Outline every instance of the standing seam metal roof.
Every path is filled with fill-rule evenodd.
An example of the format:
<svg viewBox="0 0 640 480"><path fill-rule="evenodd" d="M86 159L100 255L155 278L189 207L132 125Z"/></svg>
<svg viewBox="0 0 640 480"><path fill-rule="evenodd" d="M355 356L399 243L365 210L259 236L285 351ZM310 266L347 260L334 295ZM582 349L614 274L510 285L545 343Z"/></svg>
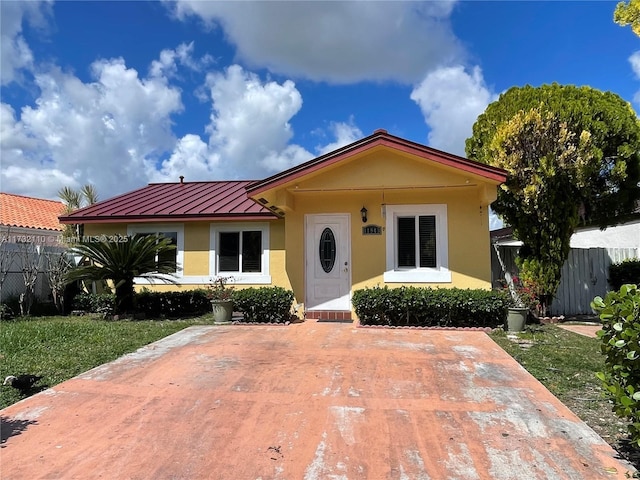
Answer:
<svg viewBox="0 0 640 480"><path fill-rule="evenodd" d="M247 196L246 187L255 181L212 181L210 182L154 183L147 186L78 210L67 216L61 217L61 221L69 223L104 220L158 219L170 219L227 218L257 217L278 218L271 211L255 202Z"/></svg>

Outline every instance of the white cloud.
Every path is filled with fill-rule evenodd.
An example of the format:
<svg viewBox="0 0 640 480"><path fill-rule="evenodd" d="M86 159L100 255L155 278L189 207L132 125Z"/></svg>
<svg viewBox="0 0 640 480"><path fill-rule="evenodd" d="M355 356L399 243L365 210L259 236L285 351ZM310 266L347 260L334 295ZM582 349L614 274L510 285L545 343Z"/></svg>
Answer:
<svg viewBox="0 0 640 480"><path fill-rule="evenodd" d="M150 181L169 181L173 182L178 181L180 176L184 176L186 181L207 180L218 179L224 177L224 171L220 168L219 161L219 156L210 150L208 145L197 135L187 134L178 141L170 157L162 163L161 171L150 170Z"/></svg>
<svg viewBox="0 0 640 480"><path fill-rule="evenodd" d="M56 68L35 75L35 82L41 92L34 105L23 108L18 119L10 106L2 104L1 134L3 167L0 178L3 190L54 199L58 190L66 184L73 187L89 182L95 184L102 198L137 187L146 182L148 175L159 155L172 149L175 143L171 130L171 115L183 110L179 90L169 86L164 78L139 78L135 70L127 68L122 59L95 61L91 68L95 81L86 84L74 76Z"/></svg>
<svg viewBox="0 0 640 480"><path fill-rule="evenodd" d="M85 83L78 78L55 67L35 74L35 83L40 93L34 104L17 112L9 105L0 103L0 134L3 168L0 177L3 190L54 199L62 186L77 187L86 183L94 183L102 199L135 188L150 181L177 181L181 174L188 180L241 179L259 179L310 159L314 154L291 142L294 133L290 121L302 107L302 97L292 81L277 82L261 78L237 65L207 75L205 85L207 101L211 101L211 115L205 138L191 133L177 140L172 131L172 116L183 111L180 89L170 84L170 79L179 74L180 68L195 70L203 64L192 57L193 45L183 45L174 50L165 50L151 66L148 78L140 77L137 71L126 66L123 59L99 60L90 65L93 81ZM351 122L330 124L335 146L353 141L361 131Z"/></svg>
<svg viewBox="0 0 640 480"><path fill-rule="evenodd" d="M628 59L631 65L633 71L636 77L640 79L640 51L636 51ZM640 90L634 96L634 102L640 106Z"/></svg>
<svg viewBox="0 0 640 480"><path fill-rule="evenodd" d="M636 51L629 57L629 61L632 67L632 69L637 78L640 78L640 51Z"/></svg>
<svg viewBox="0 0 640 480"><path fill-rule="evenodd" d="M329 127L330 130L335 137L335 141L325 145L317 147L318 154L321 155L328 153L354 142L360 139L364 136L362 132L354 123L352 116L347 123L343 122L332 122Z"/></svg>
<svg viewBox="0 0 640 480"><path fill-rule="evenodd" d="M209 97L212 103L211 121L206 130L209 136L208 145L199 137L193 135L182 139L173 155L162 163L161 171L154 177L172 179L182 174L188 179L199 179L203 180L239 178L244 179L258 179L310 159L313 155L300 146L289 143L294 134L289 120L302 108L302 97L292 81L288 80L280 84L273 81L262 81L256 74L246 71L238 65L232 65L223 72L210 73L206 80Z"/></svg>
<svg viewBox="0 0 640 480"><path fill-rule="evenodd" d="M177 76L178 66L183 66L193 71L200 72L209 65L213 63L213 58L208 53L201 58L197 59L193 57L194 47L194 41L188 44L182 43L175 49L164 49L160 54L160 58L152 62L150 69L150 76L155 77L164 77L171 78Z"/></svg>
<svg viewBox="0 0 640 480"><path fill-rule="evenodd" d="M290 76L337 83L350 83L369 80L379 81L390 80L412 83L417 81L428 71L443 63L449 64L462 59L464 51L452 31L449 18L456 1L430 2L205 2L196 0L181 0L170 4L179 19L196 16L212 26L220 26L230 42L236 46L238 58L250 66L267 68L274 72Z"/></svg>
<svg viewBox="0 0 640 480"><path fill-rule="evenodd" d="M36 167L19 167L14 165L10 165L2 170L2 179L3 191L6 191L5 186L9 185L12 192L22 192L28 196L34 196L34 185L38 185L38 197L43 198L57 199L56 192L60 189L62 185L78 188L81 184L77 179L55 168L44 169Z"/></svg>
<svg viewBox="0 0 640 480"><path fill-rule="evenodd" d="M461 66L439 68L429 73L419 85L415 87L411 94L411 99L415 101L420 107L430 131L428 135L428 144L435 148L465 157L465 140L472 135L472 128L477 118L491 102L497 100L498 96L485 83L481 70L477 65L469 73ZM503 224L502 220L490 210L489 221L491 230L502 228Z"/></svg>
<svg viewBox="0 0 640 480"><path fill-rule="evenodd" d="M23 21L28 21L32 27L41 27L44 23L44 19L49 13L52 2L48 1L43 2L37 1L1 1L0 6L0 84L5 85L21 79L21 69L33 69L33 54L22 34Z"/></svg>
<svg viewBox="0 0 640 480"><path fill-rule="evenodd" d="M411 97L419 106L425 118L425 122L430 129L428 140L429 145L438 149L464 156L465 139L472 135L472 127L478 117L490 103L498 98L485 84L480 67L475 66L469 73L461 66L439 68L429 73L424 79L411 93Z"/></svg>

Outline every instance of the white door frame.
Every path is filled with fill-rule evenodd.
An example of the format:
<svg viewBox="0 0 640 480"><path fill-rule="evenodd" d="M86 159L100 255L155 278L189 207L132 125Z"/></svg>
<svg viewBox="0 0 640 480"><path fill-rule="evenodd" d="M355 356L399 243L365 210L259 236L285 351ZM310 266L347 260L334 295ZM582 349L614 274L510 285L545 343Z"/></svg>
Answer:
<svg viewBox="0 0 640 480"><path fill-rule="evenodd" d="M342 311L351 311L351 215L344 213L336 213L334 214L305 214L305 245L304 249L305 267L305 310ZM332 228L336 237L337 248L335 264L330 272L326 274L320 265L319 254L319 232L328 226Z"/></svg>

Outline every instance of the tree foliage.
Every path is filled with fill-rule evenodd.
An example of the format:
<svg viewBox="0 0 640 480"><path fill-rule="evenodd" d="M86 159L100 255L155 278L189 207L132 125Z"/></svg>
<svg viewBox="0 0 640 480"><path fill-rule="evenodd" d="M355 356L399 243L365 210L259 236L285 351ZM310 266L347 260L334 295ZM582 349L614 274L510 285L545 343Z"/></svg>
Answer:
<svg viewBox="0 0 640 480"><path fill-rule="evenodd" d="M631 106L615 94L586 87L564 86L555 84L539 87L515 87L503 94L479 116L473 128L473 136L466 141L467 156L471 159L503 168L510 174L492 207L514 230L514 235L524 243L518 256L523 281L536 289L544 307L556 292L562 266L568 255L570 238L579 223L592 222L603 227L621 221L624 215L633 212L640 191L637 185L640 178L640 124Z"/></svg>
<svg viewBox="0 0 640 480"><path fill-rule="evenodd" d="M494 164L488 147L499 125L511 119L520 111L540 108L556 114L561 121L566 122L568 130L579 136L584 131L589 132L594 146L598 149L597 154L592 160L596 165L590 170L594 173L588 180L591 189L575 199L581 203L581 221L595 223L602 227L608 226L635 209L635 202L640 195L637 184L640 179L640 122L630 104L612 92L602 92L587 86L580 87L552 84L539 87L513 87L501 95L499 99L488 106L484 113L479 116L473 127L473 135L466 142L466 153L468 158L488 164Z"/></svg>
<svg viewBox="0 0 640 480"><path fill-rule="evenodd" d="M589 133L584 130L579 137L569 130L566 122L561 122L557 114L537 108L517 113L511 120L502 123L498 128L488 148L495 165L508 171L508 179L504 186L500 201L494 207L497 213L509 218L515 234L524 244L518 256L523 283L532 288L544 307L548 301L547 297L555 292L560 280L560 270L569 252L571 235L579 220L579 206L574 200L581 190L589 188L588 180L593 174L594 163L593 159L597 153Z"/></svg>
<svg viewBox="0 0 640 480"><path fill-rule="evenodd" d="M632 30L636 35L640 36L640 0L629 0L628 4L623 1L619 2L616 7L614 13L614 22L622 26L631 25Z"/></svg>
<svg viewBox="0 0 640 480"><path fill-rule="evenodd" d="M166 254L176 249L175 245L171 243L171 239L162 236L137 234L129 237L122 237L122 241L117 242L107 241L81 243L73 248L73 252L85 258L89 263L77 267L68 272L66 281L89 280L110 280L114 282L116 298L116 313L132 312L135 307L134 302L134 278L140 277L176 283L166 274L175 274L177 267L175 259L171 260Z"/></svg>

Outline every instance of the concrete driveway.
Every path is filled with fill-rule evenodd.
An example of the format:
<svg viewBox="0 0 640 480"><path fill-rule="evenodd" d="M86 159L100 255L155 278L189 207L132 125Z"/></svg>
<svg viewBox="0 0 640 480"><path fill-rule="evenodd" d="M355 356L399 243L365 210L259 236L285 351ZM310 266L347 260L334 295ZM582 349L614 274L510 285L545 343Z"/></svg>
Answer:
<svg viewBox="0 0 640 480"><path fill-rule="evenodd" d="M309 321L300 325L192 327L2 410L1 479L263 479L396 479L400 480L489 479L623 479L631 467L616 460L613 450L482 332L364 329L343 324Z"/></svg>

